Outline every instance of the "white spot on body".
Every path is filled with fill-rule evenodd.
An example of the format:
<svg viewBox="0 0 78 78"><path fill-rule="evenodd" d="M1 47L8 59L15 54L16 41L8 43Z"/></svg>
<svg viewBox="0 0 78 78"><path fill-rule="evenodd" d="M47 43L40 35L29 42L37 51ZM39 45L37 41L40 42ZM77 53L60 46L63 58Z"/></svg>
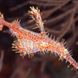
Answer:
<svg viewBox="0 0 78 78"><path fill-rule="evenodd" d="M41 42L41 46L45 46L49 44L45 42Z"/></svg>
<svg viewBox="0 0 78 78"><path fill-rule="evenodd" d="M24 39L22 40L22 43L21 43L23 48L25 48L25 50L27 50L27 52L32 53L33 52L33 53L36 53L37 51L40 51L36 48L36 44L32 41L31 40L26 40L26 39ZM30 51L28 51L29 49L28 48L30 48L32 51L31 52ZM28 48L27 48L28 47Z"/></svg>

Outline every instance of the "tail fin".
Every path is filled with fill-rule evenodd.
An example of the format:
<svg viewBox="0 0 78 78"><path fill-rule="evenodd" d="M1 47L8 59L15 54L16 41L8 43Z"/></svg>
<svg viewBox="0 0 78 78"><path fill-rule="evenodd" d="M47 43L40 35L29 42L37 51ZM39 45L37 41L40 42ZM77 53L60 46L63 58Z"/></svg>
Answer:
<svg viewBox="0 0 78 78"><path fill-rule="evenodd" d="M76 69L78 69L78 63L72 58L70 54L67 54L65 59Z"/></svg>

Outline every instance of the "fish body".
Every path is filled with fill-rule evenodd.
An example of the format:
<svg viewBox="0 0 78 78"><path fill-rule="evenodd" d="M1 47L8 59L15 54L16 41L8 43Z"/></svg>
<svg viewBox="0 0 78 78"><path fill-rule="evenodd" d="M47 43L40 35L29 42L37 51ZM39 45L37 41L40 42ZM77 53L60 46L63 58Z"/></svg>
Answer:
<svg viewBox="0 0 78 78"><path fill-rule="evenodd" d="M40 33L36 33L28 30L21 27L18 21L13 21L15 22L10 23L1 18L0 19L0 23L1 27L5 25L6 26L9 28L13 36L16 36L17 40L15 42L14 40L13 47L18 50L20 50L17 52L24 55L28 54L31 55L29 54L33 54L39 51L41 53L45 53L45 51L50 51L52 53L56 54L61 58L59 59L64 59L70 63L75 69L78 69L78 64L71 56L69 52L66 48L63 43L53 39L48 38L48 37L43 35Z"/></svg>

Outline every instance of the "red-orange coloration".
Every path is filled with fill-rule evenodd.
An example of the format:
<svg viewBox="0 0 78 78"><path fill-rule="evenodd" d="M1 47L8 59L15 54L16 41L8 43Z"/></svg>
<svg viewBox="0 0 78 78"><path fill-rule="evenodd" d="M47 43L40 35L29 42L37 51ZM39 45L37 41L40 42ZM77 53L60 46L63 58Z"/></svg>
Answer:
<svg viewBox="0 0 78 78"><path fill-rule="evenodd" d="M48 36L43 37L45 36L41 35L41 33L36 33L28 30L21 27L18 21L13 21L15 22L10 23L6 21L2 18L0 18L0 25L4 25L8 27L11 31L12 35L16 36L17 38L17 40L13 43L13 47L17 49L18 50L20 50L17 52L24 55L29 54L33 54L39 51L40 52L46 53L44 52L46 51L50 51L51 53L55 53L56 54L62 59L64 59L70 63L74 68L78 69L78 64L71 56L68 51L65 47L63 43L61 42L56 41L47 37Z"/></svg>

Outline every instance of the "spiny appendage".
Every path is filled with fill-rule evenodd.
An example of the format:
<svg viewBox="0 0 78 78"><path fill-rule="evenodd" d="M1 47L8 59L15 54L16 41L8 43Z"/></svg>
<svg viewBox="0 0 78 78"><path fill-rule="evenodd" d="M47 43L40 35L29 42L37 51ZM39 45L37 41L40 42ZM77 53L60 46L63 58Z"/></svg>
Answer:
<svg viewBox="0 0 78 78"><path fill-rule="evenodd" d="M21 55L25 55L26 53L24 47L23 49L23 44L22 46L20 42L22 41L18 39L19 40L15 40L12 45L13 50L12 48L12 50L17 52L15 53L19 53Z"/></svg>
<svg viewBox="0 0 78 78"><path fill-rule="evenodd" d="M39 28L41 32L45 32L43 22L41 17L40 10L38 8L30 7L31 11L29 11L29 13L33 19L36 23L37 27Z"/></svg>
<svg viewBox="0 0 78 78"><path fill-rule="evenodd" d="M21 25L20 26L20 22L17 18L17 20L15 20L12 22L10 28L9 26L12 36L17 36L15 37L22 36L20 31Z"/></svg>

